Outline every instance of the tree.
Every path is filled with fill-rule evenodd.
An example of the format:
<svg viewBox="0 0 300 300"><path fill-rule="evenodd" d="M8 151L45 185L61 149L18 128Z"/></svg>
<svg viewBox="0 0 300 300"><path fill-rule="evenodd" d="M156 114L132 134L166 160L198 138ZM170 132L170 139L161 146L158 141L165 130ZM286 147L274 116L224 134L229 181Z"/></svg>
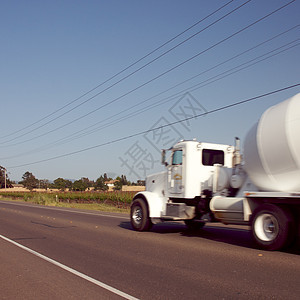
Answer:
<svg viewBox="0 0 300 300"><path fill-rule="evenodd" d="M72 189L75 191L85 191L85 187L82 181L81 180L78 180L74 181Z"/></svg>
<svg viewBox="0 0 300 300"><path fill-rule="evenodd" d="M145 180L137 180L137 185L141 186L145 186Z"/></svg>
<svg viewBox="0 0 300 300"><path fill-rule="evenodd" d="M68 188L71 188L72 186L72 182L69 180L67 180L62 178L59 178L55 179L52 186L54 186L52 187L60 190L63 191Z"/></svg>
<svg viewBox="0 0 300 300"><path fill-rule="evenodd" d="M41 179L40 181L39 179L39 188L43 189L47 189L50 185L50 184L49 180L45 179Z"/></svg>
<svg viewBox="0 0 300 300"><path fill-rule="evenodd" d="M126 175L121 175L121 179L122 185L131 185L130 181L127 180Z"/></svg>
<svg viewBox="0 0 300 300"><path fill-rule="evenodd" d="M104 181L109 181L114 179L110 177L108 177L107 173L104 173L103 175Z"/></svg>
<svg viewBox="0 0 300 300"><path fill-rule="evenodd" d="M105 176L103 176L101 175L96 181L94 186L95 188L95 190L99 190L104 191L108 190L108 186L105 183L106 179L105 181Z"/></svg>
<svg viewBox="0 0 300 300"><path fill-rule="evenodd" d="M5 188L5 173L6 175L6 187L12 187L11 182L8 178L7 176L6 169L4 167L0 166L0 188Z"/></svg>
<svg viewBox="0 0 300 300"><path fill-rule="evenodd" d="M22 179L23 179L20 183L24 185L27 189L31 190L38 187L39 182L33 174L27 171L27 172L23 174Z"/></svg>
<svg viewBox="0 0 300 300"><path fill-rule="evenodd" d="M73 184L73 190L78 191L84 191L89 187L93 186L93 182L91 182L88 178L84 178L84 177L79 180L76 180Z"/></svg>
<svg viewBox="0 0 300 300"><path fill-rule="evenodd" d="M121 178L120 176L116 177L115 181L116 179L116 181L114 185L115 186L114 189L117 190L121 190L123 185L131 185L131 182L127 180L126 176L125 175L121 175Z"/></svg>
<svg viewBox="0 0 300 300"><path fill-rule="evenodd" d="M83 177L79 180L83 181L83 182L86 187L86 188L93 187L94 186L94 182L88 179L88 178Z"/></svg>
<svg viewBox="0 0 300 300"><path fill-rule="evenodd" d="M121 177L117 176L119 177L116 177L115 181L116 179L116 182L114 184L114 189L117 190L121 190L123 185Z"/></svg>

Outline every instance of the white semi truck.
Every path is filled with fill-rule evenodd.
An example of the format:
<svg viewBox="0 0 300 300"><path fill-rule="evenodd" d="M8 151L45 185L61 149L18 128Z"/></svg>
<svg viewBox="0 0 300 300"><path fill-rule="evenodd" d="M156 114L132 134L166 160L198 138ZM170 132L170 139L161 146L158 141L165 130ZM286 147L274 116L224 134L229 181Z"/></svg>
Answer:
<svg viewBox="0 0 300 300"><path fill-rule="evenodd" d="M260 248L268 250L277 250L289 245L297 236L299 228L300 212L300 93L293 97L270 108L264 112L260 119L248 133L245 139L243 155L241 155L239 139L236 138L235 146L199 142L195 140L181 141L168 150L162 150L162 162L165 166L165 171L146 177L146 190L135 195L131 205L131 224L134 229L140 231L149 230L153 224L165 221L184 221L187 226L195 229L200 228L207 222L217 221L227 224L250 225L254 240ZM166 153L169 153L169 162L166 161Z"/></svg>

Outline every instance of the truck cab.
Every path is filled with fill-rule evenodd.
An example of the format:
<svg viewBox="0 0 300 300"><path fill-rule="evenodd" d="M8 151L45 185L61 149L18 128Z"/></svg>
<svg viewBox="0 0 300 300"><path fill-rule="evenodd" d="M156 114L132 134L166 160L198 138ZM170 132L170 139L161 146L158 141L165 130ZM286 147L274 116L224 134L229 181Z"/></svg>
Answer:
<svg viewBox="0 0 300 300"><path fill-rule="evenodd" d="M132 225L136 230L145 230L150 228L151 224L166 220L183 220L188 222L188 220L199 220L209 212L209 202L213 194L228 192L228 184L235 155L235 147L228 145L196 142L196 140L182 140L169 149L162 151L162 162L165 166L166 170L160 173L151 175L146 178L146 191L136 194L133 200L131 213Z"/></svg>
<svg viewBox="0 0 300 300"><path fill-rule="evenodd" d="M193 199L202 194L204 190L211 190L213 185L213 176L215 169L215 165L219 165L228 168L232 168L234 147L227 145L205 143L201 143L196 141L181 141L172 148L170 149L171 153L170 162L166 164L167 172L168 198Z"/></svg>

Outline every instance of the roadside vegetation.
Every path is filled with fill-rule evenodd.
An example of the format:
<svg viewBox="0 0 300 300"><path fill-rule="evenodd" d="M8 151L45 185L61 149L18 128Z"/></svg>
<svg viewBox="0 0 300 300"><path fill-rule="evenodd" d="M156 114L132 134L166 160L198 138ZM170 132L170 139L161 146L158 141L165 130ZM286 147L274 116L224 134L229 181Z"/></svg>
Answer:
<svg viewBox="0 0 300 300"><path fill-rule="evenodd" d="M94 181L84 177L77 180L70 180L62 178L58 178L51 182L46 179L37 179L32 173L28 171L23 174L22 181L17 182L25 191L12 190L17 184L8 178L6 168L0 165L0 193L0 197L4 200L21 201L50 206L67 207L95 210L121 212L129 213L130 205L133 195L137 192L122 191L122 186L143 186L144 182L139 179L136 183L128 181L125 175L118 176L114 179L110 177L105 173ZM108 187L113 185L113 191Z"/></svg>
<svg viewBox="0 0 300 300"><path fill-rule="evenodd" d="M65 179L60 177L56 179L52 182L46 179L37 179L32 173L27 171L22 175L22 180L17 183L21 185L25 188L31 191L35 189L57 189L61 191L85 191L89 190L100 191L109 191L109 184L113 184L113 189L116 191L121 191L123 186L143 186L145 182L143 180L139 180L135 182L128 181L125 175L118 176L114 179L110 177L105 173L99 177L94 181L87 178L83 177L77 180L73 180ZM7 169L0 165L0 189L7 188L13 188L16 182L10 180L7 175Z"/></svg>
<svg viewBox="0 0 300 300"><path fill-rule="evenodd" d="M0 197L4 200L22 201L32 203L49 206L66 207L95 210L104 211L117 212L121 212L128 213L129 211L130 205L132 198L135 193L131 192L114 191L112 192L59 192L55 193L39 192L0 192Z"/></svg>

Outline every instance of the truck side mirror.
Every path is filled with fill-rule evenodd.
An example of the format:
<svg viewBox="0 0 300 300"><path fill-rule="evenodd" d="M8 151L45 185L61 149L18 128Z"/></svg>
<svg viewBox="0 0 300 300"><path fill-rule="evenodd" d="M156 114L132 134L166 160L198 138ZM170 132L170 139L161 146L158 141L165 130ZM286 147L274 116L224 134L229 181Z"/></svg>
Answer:
<svg viewBox="0 0 300 300"><path fill-rule="evenodd" d="M166 166L169 164L166 162L166 150L163 149L161 152L161 163Z"/></svg>

